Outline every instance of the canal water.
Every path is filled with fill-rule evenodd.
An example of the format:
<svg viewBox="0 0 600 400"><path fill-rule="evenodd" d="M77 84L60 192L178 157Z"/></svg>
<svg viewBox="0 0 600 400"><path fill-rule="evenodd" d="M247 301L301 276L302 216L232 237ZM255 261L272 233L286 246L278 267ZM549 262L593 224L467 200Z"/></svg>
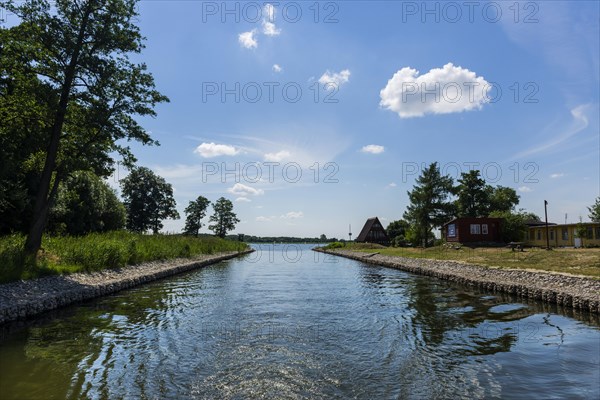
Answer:
<svg viewBox="0 0 600 400"><path fill-rule="evenodd" d="M406 399L461 398L600 399L600 324L597 316L533 302L524 303L508 296L483 292L442 281L310 251L311 245L254 245L259 250L253 254L50 313L37 319L0 327L0 399L184 399L309 398Z"/></svg>

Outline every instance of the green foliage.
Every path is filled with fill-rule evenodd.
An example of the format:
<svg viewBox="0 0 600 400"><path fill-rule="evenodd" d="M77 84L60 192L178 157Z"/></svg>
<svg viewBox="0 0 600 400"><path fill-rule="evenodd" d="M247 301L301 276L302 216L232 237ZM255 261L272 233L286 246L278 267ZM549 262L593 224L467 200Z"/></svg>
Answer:
<svg viewBox="0 0 600 400"><path fill-rule="evenodd" d="M519 242L527 240L528 229L526 222L532 219L535 215L530 213L526 213L522 211L517 212L505 211L493 211L490 215L490 217L504 218L501 224L501 230L500 232L502 241L507 242Z"/></svg>
<svg viewBox="0 0 600 400"><path fill-rule="evenodd" d="M185 210L186 217L186 221L184 230L184 234L198 236L199 231L202 226L201 220L206 216L206 211L210 201L203 196L199 196L196 200L190 202L188 206Z"/></svg>
<svg viewBox="0 0 600 400"><path fill-rule="evenodd" d="M455 188L455 192L457 196L455 203L456 209L456 215L460 217L484 217L489 215L492 211L501 212L510 212L519 202L519 197L514 189L508 187L500 186L493 187L487 184L480 176L480 171L476 170L472 170L461 174L461 178L458 180L459 184Z"/></svg>
<svg viewBox="0 0 600 400"><path fill-rule="evenodd" d="M209 229L213 231L218 237L224 238L228 231L234 230L237 223L240 222L233 210L233 205L231 201L221 197L213 204L214 214L210 218L211 225L209 225Z"/></svg>
<svg viewBox="0 0 600 400"><path fill-rule="evenodd" d="M125 227L126 215L125 207L118 199L114 191L100 178L88 171L77 171L59 186L57 199L51 211L49 225L49 231L57 233L65 233L71 235L80 235L92 232L101 232L121 229Z"/></svg>
<svg viewBox="0 0 600 400"><path fill-rule="evenodd" d="M324 249L329 250L335 249L342 248L346 247L345 243L339 242L332 242L325 246Z"/></svg>
<svg viewBox="0 0 600 400"><path fill-rule="evenodd" d="M461 178L458 180L459 184L456 188L456 193L458 197L455 203L458 215L462 217L482 217L487 215L489 211L489 192L486 188L486 184L485 180L481 178L479 170L473 170L461 174Z"/></svg>
<svg viewBox="0 0 600 400"><path fill-rule="evenodd" d="M136 0L57 0L52 3L46 0L0 1L0 7L16 15L21 23L7 29L1 29L2 61L0 68L0 118L4 126L0 135L2 148L7 134L15 142L1 155L7 165L1 167L0 180L17 191L1 194L0 214L18 210L20 216L9 222L11 228L27 229L29 233L25 246L29 254L35 254L39 248L51 205L56 196L59 183L76 170L90 170L102 177L109 176L114 163L113 154L121 156L127 166L136 161L125 142L133 140L146 144L156 144L134 116L155 116L154 106L169 100L155 89L154 81L145 64L135 64L129 55L142 52L143 38L136 24ZM14 174L6 173L20 169L25 172Z"/></svg>
<svg viewBox="0 0 600 400"><path fill-rule="evenodd" d="M450 217L453 213L454 207L448 200L453 191L453 181L451 177L447 176L441 176L437 163L433 162L417 179L412 191L408 192L410 202L404 215L404 219L413 227L412 234L416 235L410 240L419 242L427 245L428 239L431 233L432 228L437 227L441 227Z"/></svg>
<svg viewBox="0 0 600 400"><path fill-rule="evenodd" d="M161 221L167 218L178 219L179 215L175 207L176 203L173 194L172 186L166 182L163 178L155 174L150 169L143 167L137 167L132 169L130 174L121 181L122 193L125 207L127 211L127 228L132 231L142 233L151 229L156 235L163 226Z"/></svg>
<svg viewBox="0 0 600 400"><path fill-rule="evenodd" d="M0 283L23 279L35 278L43 275L98 271L107 268L119 268L144 262L183 257L187 258L205 254L239 250L240 243L221 239L213 236L205 236L198 238L180 235L144 235L121 231L115 231L104 233L95 233L83 236L44 237L44 248L35 264L26 266L23 245L26 238L22 235L12 235L0 237Z"/></svg>
<svg viewBox="0 0 600 400"><path fill-rule="evenodd" d="M505 187L500 185L495 187L487 186L487 190L489 191L489 212L497 211L502 212L508 212L514 209L519 202L520 197L513 188Z"/></svg>
<svg viewBox="0 0 600 400"><path fill-rule="evenodd" d="M390 239L393 247L398 247L406 246L408 243L406 239L406 234L410 227L410 224L406 221L401 219L393 222L389 223L386 229L386 233Z"/></svg>
<svg viewBox="0 0 600 400"><path fill-rule="evenodd" d="M589 213L590 211L589 218L594 222L600 222L600 197L598 197L595 202L592 206L588 207Z"/></svg>

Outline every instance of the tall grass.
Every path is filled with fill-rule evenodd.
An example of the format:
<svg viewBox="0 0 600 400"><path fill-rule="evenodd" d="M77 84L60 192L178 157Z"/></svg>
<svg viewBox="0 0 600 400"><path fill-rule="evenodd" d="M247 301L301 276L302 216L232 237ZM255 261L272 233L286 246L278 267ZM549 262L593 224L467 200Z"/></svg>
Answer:
<svg viewBox="0 0 600 400"><path fill-rule="evenodd" d="M203 254L212 254L220 252L241 250L246 248L245 244L226 240L211 236L194 237L179 235L148 235L136 234L124 231L105 233L95 233L80 237L60 236L44 236L42 248L36 261L27 261L24 256L23 249L25 237L21 235L0 236L0 284L21 279L29 279L50 274L61 274L85 271L88 272L101 270L107 268L118 268L150 261L192 257Z"/></svg>

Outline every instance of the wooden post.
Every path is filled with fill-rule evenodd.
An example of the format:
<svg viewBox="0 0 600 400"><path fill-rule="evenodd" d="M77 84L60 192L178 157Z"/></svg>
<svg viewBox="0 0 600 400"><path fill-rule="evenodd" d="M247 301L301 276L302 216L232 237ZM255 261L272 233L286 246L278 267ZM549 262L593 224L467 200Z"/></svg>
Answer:
<svg viewBox="0 0 600 400"><path fill-rule="evenodd" d="M544 201L545 211L545 220L546 234L547 250L550 250L549 237L549 231L547 213L547 207L548 203L545 199Z"/></svg>

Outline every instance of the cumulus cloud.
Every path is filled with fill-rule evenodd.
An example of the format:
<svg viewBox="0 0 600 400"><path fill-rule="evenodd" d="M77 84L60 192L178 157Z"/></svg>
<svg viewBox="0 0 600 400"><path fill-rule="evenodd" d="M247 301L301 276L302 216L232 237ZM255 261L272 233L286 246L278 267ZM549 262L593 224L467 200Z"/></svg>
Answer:
<svg viewBox="0 0 600 400"><path fill-rule="evenodd" d="M384 152L385 150L384 146L371 144L363 147L362 146L361 152L373 154L380 154Z"/></svg>
<svg viewBox="0 0 600 400"><path fill-rule="evenodd" d="M297 212L291 211L279 217L282 219L294 219L303 218L303 212L301 211Z"/></svg>
<svg viewBox="0 0 600 400"><path fill-rule="evenodd" d="M521 192L526 193L531 192L534 190L527 186L522 186L518 188L518 191Z"/></svg>
<svg viewBox="0 0 600 400"><path fill-rule="evenodd" d="M239 197L234 200L237 202L251 202L251 200L249 198L245 197Z"/></svg>
<svg viewBox="0 0 600 400"><path fill-rule="evenodd" d="M256 29L246 32L240 33L238 36L238 40L241 46L248 49L257 48L258 46L258 42L255 37L256 32L257 33Z"/></svg>
<svg viewBox="0 0 600 400"><path fill-rule="evenodd" d="M276 64L274 64L272 68L273 71L279 73L283 71L283 69L280 65Z"/></svg>
<svg viewBox="0 0 600 400"><path fill-rule="evenodd" d="M426 114L445 114L480 109L494 97L490 93L492 86L482 77L467 69L449 63L440 68L435 68L422 75L416 70L409 67L405 67L395 73L384 88L380 92L380 106L397 113L401 118L422 117Z"/></svg>
<svg viewBox="0 0 600 400"><path fill-rule="evenodd" d="M264 157L265 161L272 162L279 162L290 157L291 155L288 151L284 150L283 150L276 153L268 153L264 155Z"/></svg>
<svg viewBox="0 0 600 400"><path fill-rule="evenodd" d="M325 86L326 90L332 90L339 87L344 84L348 82L351 74L350 70L346 69L338 73L334 72L333 73L328 70L319 78L318 82Z"/></svg>
<svg viewBox="0 0 600 400"><path fill-rule="evenodd" d="M228 145L221 144L217 144L210 142L212 143L202 143L196 148L194 152L200 154L202 157L209 158L226 155L227 156L232 156L237 154L240 152L235 147Z"/></svg>
<svg viewBox="0 0 600 400"><path fill-rule="evenodd" d="M240 183L236 183L234 186L226 190L230 193L237 195L241 197L247 197L251 195L255 196L262 195L264 194L264 190L251 187Z"/></svg>

